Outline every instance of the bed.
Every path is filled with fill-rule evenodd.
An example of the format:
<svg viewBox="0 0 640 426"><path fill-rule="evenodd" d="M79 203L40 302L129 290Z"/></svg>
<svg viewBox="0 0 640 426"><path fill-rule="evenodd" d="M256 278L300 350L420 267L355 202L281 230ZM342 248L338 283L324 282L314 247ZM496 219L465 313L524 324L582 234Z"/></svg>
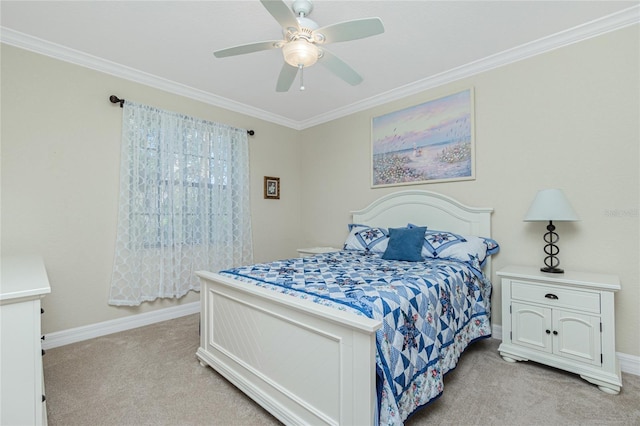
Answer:
<svg viewBox="0 0 640 426"><path fill-rule="evenodd" d="M219 272L198 271L201 282L201 342L196 354L202 365L211 367L285 424L371 425L376 424L401 424L414 412L439 396L443 390L442 376L454 368L464 349L473 341L490 336L491 254L497 252L497 245L491 238L491 208L471 208L441 194L417 189L386 194L362 210L352 212L352 223L365 228L402 232L406 229L427 226L425 237L441 231L488 242L486 257L469 262L458 262L447 255L424 262L389 261L369 246L357 251L353 246L353 236L358 227L351 224L344 251L241 267ZM437 281L430 285L427 278L411 279L412 284L425 291L411 290L406 315L386 301L363 295L359 285L343 286L336 276L368 276L370 269L382 269L414 275L412 268L423 268L437 276ZM309 290L307 277L300 278L301 270L312 271L324 281ZM396 289L395 282L383 287L376 278L362 285L365 290ZM358 263L347 272L332 268L344 260ZM422 302L441 311L436 319L418 305ZM390 331L390 324L396 320L401 330ZM456 277L443 276L445 270L455 270ZM424 335L417 333L417 320L426 331ZM464 304L458 319L453 307ZM326 296L334 291L341 294L334 300ZM410 372L395 372L403 364ZM410 355L402 356L402 349L408 347ZM404 348L393 349L394 341Z"/></svg>

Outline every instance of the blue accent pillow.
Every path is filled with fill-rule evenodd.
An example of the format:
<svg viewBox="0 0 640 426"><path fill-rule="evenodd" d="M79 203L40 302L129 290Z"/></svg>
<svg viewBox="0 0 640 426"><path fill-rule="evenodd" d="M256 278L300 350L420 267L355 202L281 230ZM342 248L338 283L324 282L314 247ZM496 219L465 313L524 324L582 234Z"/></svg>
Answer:
<svg viewBox="0 0 640 426"><path fill-rule="evenodd" d="M389 241L386 249L382 256L383 259L390 260L413 261L419 261L423 260L421 255L425 236L426 227L415 227L411 228L389 228Z"/></svg>

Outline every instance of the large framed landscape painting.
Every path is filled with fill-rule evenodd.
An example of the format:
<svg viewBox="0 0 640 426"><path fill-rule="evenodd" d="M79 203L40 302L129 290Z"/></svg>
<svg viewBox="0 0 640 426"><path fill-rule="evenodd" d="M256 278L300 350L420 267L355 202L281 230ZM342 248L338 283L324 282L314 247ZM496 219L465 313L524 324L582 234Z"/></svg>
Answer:
<svg viewBox="0 0 640 426"><path fill-rule="evenodd" d="M372 118L372 187L431 183L475 179L474 101L473 88L459 92L404 109Z"/></svg>

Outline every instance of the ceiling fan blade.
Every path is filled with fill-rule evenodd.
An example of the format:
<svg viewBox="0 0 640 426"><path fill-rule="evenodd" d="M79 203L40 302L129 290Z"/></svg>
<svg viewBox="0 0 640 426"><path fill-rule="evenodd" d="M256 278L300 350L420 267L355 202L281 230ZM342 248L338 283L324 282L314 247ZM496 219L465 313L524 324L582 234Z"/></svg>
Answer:
<svg viewBox="0 0 640 426"><path fill-rule="evenodd" d="M221 58L245 54L266 50L274 49L279 47L283 40L273 40L271 41L266 41L247 44L228 48L220 50L214 52L214 57Z"/></svg>
<svg viewBox="0 0 640 426"><path fill-rule="evenodd" d="M323 44L353 40L364 38L379 34L384 32L384 26L381 19L377 18L366 18L347 21L326 26L313 31L314 36L318 34L323 35L315 39L324 40L318 42Z"/></svg>
<svg viewBox="0 0 640 426"><path fill-rule="evenodd" d="M260 0L263 5L267 10L275 19L285 30L291 28L298 31L299 27L298 22L295 15L291 9L281 0Z"/></svg>
<svg viewBox="0 0 640 426"><path fill-rule="evenodd" d="M298 72L298 68L290 65L285 62L280 72L276 88L276 92L287 92L290 88Z"/></svg>
<svg viewBox="0 0 640 426"><path fill-rule="evenodd" d="M325 49L323 49L323 56L318 61L336 75L351 85L355 86L363 81L363 78L352 68L338 57L332 54Z"/></svg>

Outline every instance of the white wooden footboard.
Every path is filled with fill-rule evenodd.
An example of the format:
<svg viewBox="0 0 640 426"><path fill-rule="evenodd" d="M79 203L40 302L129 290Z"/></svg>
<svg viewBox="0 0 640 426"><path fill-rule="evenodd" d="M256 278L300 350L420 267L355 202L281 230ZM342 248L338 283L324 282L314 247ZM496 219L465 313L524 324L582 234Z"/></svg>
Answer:
<svg viewBox="0 0 640 426"><path fill-rule="evenodd" d="M235 280L210 272L198 272L201 282L201 338L197 356L203 364L208 364L285 424L373 425L376 403L375 386L375 331L381 327L381 322L351 313L344 312Z"/></svg>

